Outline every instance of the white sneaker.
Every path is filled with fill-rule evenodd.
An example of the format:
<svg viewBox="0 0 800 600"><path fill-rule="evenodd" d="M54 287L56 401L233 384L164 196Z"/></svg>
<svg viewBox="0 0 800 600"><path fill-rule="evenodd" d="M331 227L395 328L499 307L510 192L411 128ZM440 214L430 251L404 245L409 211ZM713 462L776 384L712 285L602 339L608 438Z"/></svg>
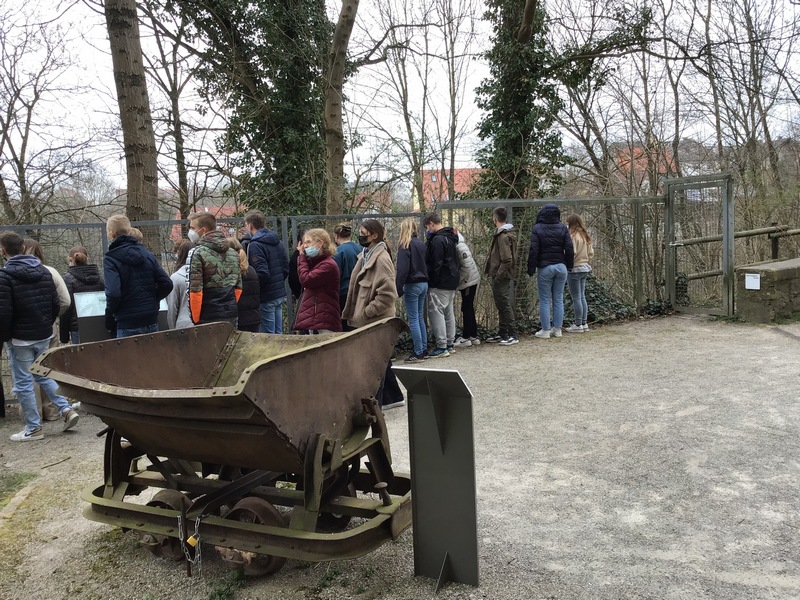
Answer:
<svg viewBox="0 0 800 600"><path fill-rule="evenodd" d="M562 329L560 328L553 328L551 331L551 335L554 337L562 337Z"/></svg>
<svg viewBox="0 0 800 600"><path fill-rule="evenodd" d="M588 324L584 324L583 326L582 324L582 328L584 332L588 332L589 330Z"/></svg>
<svg viewBox="0 0 800 600"><path fill-rule="evenodd" d="M551 336L551 330L540 330L536 332L535 332L534 336L543 339L549 339Z"/></svg>
<svg viewBox="0 0 800 600"><path fill-rule="evenodd" d="M10 440L16 442L23 442L41 440L44 438L43 432L41 428L34 431L30 431L26 428L21 431L17 433L10 436Z"/></svg>
<svg viewBox="0 0 800 600"><path fill-rule="evenodd" d="M399 401L381 406L382 410L388 410L393 408L397 408L405 406L405 400L401 400L403 401Z"/></svg>
<svg viewBox="0 0 800 600"><path fill-rule="evenodd" d="M65 411L63 415L64 422L63 431L67 431L71 429L78 423L79 419L79 414L74 410L70 408Z"/></svg>
<svg viewBox="0 0 800 600"><path fill-rule="evenodd" d="M569 333L583 333L583 330L584 332L583 326L574 324L564 330Z"/></svg>
<svg viewBox="0 0 800 600"><path fill-rule="evenodd" d="M455 341L454 343L454 347L457 348L462 348L469 347L473 345L471 340L462 337L458 337Z"/></svg>
<svg viewBox="0 0 800 600"><path fill-rule="evenodd" d="M470 341L472 346L476 346L480 345L480 339L476 337L472 338L470 338L469 341Z"/></svg>

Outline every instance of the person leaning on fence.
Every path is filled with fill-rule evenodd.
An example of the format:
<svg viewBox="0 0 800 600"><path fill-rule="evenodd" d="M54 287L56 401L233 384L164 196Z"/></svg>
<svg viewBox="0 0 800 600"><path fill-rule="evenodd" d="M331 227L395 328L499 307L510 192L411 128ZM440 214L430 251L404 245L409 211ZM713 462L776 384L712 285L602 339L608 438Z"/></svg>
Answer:
<svg viewBox="0 0 800 600"><path fill-rule="evenodd" d="M118 338L158 331L158 317L160 301L172 291L173 283L150 251L134 237L130 235L131 228L129 219L123 215L112 215L107 222L107 234L111 242L104 261L104 279L106 295L106 327L111 331L115 331Z"/></svg>
<svg viewBox="0 0 800 600"><path fill-rule="evenodd" d="M74 246L68 253L67 259L70 266L63 276L71 301L70 307L61 315L59 324L60 336L60 341L64 343L70 342L75 345L79 343L79 333L77 313L74 304L74 294L79 293L104 291L105 287L99 268L96 264L89 264L88 250L82 246Z"/></svg>
<svg viewBox="0 0 800 600"><path fill-rule="evenodd" d="M191 318L188 291L188 280L189 272L188 257L195 245L191 240L183 239L177 244L175 269L171 276L173 284L173 289L167 297L167 323L169 329L180 329L194 326Z"/></svg>
<svg viewBox="0 0 800 600"><path fill-rule="evenodd" d="M216 217L210 212L190 214L188 236L198 246L189 254L189 299L192 321L196 324L206 324L216 322L228 322L236 327L238 316L237 303L242 292L242 279L240 271L238 253L230 247L224 233L216 229Z"/></svg>
<svg viewBox="0 0 800 600"><path fill-rule="evenodd" d="M261 333L283 333L283 304L286 299L285 281L289 273L289 266L287 250L276 233L266 228L266 219L262 211L252 210L244 216L245 227L252 236L247 248L247 257L250 265L255 269L260 281Z"/></svg>
<svg viewBox="0 0 800 600"><path fill-rule="evenodd" d="M303 289L301 294L294 326L295 330L302 334L314 334L341 331L341 312L339 306L339 269L332 257L336 251L336 246L331 242L329 234L323 229L315 228L306 231L298 248L303 250L298 257L298 276Z"/></svg>
<svg viewBox="0 0 800 600"><path fill-rule="evenodd" d="M546 204L538 213L532 232L527 269L528 275L537 275L537 284L541 329L534 334L538 338L547 339L552 336L561 338L564 313L564 289L568 272L573 268L574 254L573 244L567 226L560 222L560 208L555 204ZM550 314L552 305L552 323Z"/></svg>
<svg viewBox="0 0 800 600"><path fill-rule="evenodd" d="M588 307L585 295L586 281L592 268L589 262L593 255L592 240L580 215L571 213L566 219L574 249L574 257L573 268L569 271L567 279L568 288L573 302L574 323L565 330L570 333L583 333L589 330L587 322L588 316Z"/></svg>
<svg viewBox="0 0 800 600"><path fill-rule="evenodd" d="M8 261L0 271L0 342L7 342L7 351L12 372L13 388L21 407L25 425L24 430L10 436L11 441L20 442L40 440L44 437L34 391L34 382L39 384L64 420L63 431L69 430L77 424L79 417L65 398L57 393L58 385L51 379L38 375L31 374L29 370L35 360L50 347L54 324L59 312L59 299L52 276L35 256L24 253L23 239L15 232L0 233L0 252Z"/></svg>
<svg viewBox="0 0 800 600"><path fill-rule="evenodd" d="M395 316L395 304L397 297L395 278L396 274L390 251L385 241L385 231L383 225L375 219L366 219L359 228L359 242L364 249L356 263L351 275L348 291L348 296L342 316L352 328L358 328L383 319ZM379 388L375 395L379 405L385 409L402 406L405 401L389 362Z"/></svg>
<svg viewBox="0 0 800 600"><path fill-rule="evenodd" d="M492 280L493 299L499 315L499 322L498 333L488 337L485 341L508 346L518 343L515 327L514 313L511 299L512 293L513 279L516 269L517 246L512 224L507 223L508 213L506 207L496 207L493 212L493 222L495 229L485 267L485 272Z"/></svg>
<svg viewBox="0 0 800 600"><path fill-rule="evenodd" d="M481 277L480 272L475 262L471 251L462 233L455 231L458 237L457 250L459 266L459 281L457 289L461 295L462 329L462 334L454 342L455 348L460 348L476 346L480 344L477 322L475 314L475 300Z"/></svg>
<svg viewBox="0 0 800 600"><path fill-rule="evenodd" d="M428 276L425 258L426 250L425 245L418 237L418 219L410 217L401 222L398 249L396 283L397 294L403 298L408 323L413 344L413 352L407 357L405 362L413 363L427 358L428 353L427 349L428 337L425 321L424 311L428 288Z"/></svg>
<svg viewBox="0 0 800 600"><path fill-rule="evenodd" d="M259 331L261 322L260 309L260 283L257 274L247 260L246 253L240 241L236 238L228 237L227 242L232 249L237 252L242 280L242 293L237 304L238 316L237 329L255 333Z"/></svg>
<svg viewBox="0 0 800 600"><path fill-rule="evenodd" d="M424 222L429 237L426 248L426 264L429 278L428 311L429 324L436 342L436 348L428 354L431 358L448 356L454 351L455 331L454 299L459 280L459 266L456 246L459 239L451 227L443 226L439 215L434 212L426 215Z"/></svg>

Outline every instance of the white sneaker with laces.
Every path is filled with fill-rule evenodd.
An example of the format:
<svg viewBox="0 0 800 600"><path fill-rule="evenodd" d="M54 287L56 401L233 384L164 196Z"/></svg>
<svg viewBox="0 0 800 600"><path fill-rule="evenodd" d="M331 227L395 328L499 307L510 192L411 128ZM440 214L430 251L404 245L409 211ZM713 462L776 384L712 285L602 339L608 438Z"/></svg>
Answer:
<svg viewBox="0 0 800 600"><path fill-rule="evenodd" d="M584 332L588 332L589 330L588 324L584 324L583 326L582 324L582 328Z"/></svg>
<svg viewBox="0 0 800 600"><path fill-rule="evenodd" d="M567 332L570 333L583 333L583 326L574 324L564 330Z"/></svg>
<svg viewBox="0 0 800 600"><path fill-rule="evenodd" d="M551 331L551 336L554 337L562 337L562 329L560 328L553 328Z"/></svg>
<svg viewBox="0 0 800 600"><path fill-rule="evenodd" d="M472 346L472 343L470 339L467 339L462 337L458 337L455 341L454 343L454 347L457 348L463 348Z"/></svg>
<svg viewBox="0 0 800 600"><path fill-rule="evenodd" d="M534 333L535 337L543 339L549 339L551 336L551 331L549 330L540 330Z"/></svg>
<svg viewBox="0 0 800 600"><path fill-rule="evenodd" d="M17 433L10 436L10 440L16 442L23 442L41 440L44 438L43 432L41 428L34 431L30 431L26 428L21 431Z"/></svg>
<svg viewBox="0 0 800 600"><path fill-rule="evenodd" d="M472 338L470 338L469 341L471 342L472 346L476 346L480 345L480 339L476 337Z"/></svg>

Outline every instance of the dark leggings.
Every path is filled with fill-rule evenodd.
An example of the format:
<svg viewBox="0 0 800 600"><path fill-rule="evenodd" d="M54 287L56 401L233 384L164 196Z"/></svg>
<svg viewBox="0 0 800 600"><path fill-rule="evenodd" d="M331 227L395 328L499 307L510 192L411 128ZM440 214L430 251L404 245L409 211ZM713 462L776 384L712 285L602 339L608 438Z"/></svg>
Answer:
<svg viewBox="0 0 800 600"><path fill-rule="evenodd" d="M461 290L460 290L462 302L461 305L461 310L463 314L463 330L462 337L469 339L477 337L478 331L474 305L477 288L477 284Z"/></svg>

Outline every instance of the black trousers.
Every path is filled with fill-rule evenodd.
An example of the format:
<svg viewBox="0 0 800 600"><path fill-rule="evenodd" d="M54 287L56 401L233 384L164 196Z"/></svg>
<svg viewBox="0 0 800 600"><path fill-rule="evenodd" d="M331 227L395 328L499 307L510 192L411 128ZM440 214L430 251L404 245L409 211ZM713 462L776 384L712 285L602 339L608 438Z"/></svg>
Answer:
<svg viewBox="0 0 800 600"><path fill-rule="evenodd" d="M376 399L380 407L398 402L404 401L404 397L401 389L392 369L391 361L387 364L387 369L376 394Z"/></svg>
<svg viewBox="0 0 800 600"><path fill-rule="evenodd" d="M475 315L475 298L478 285L476 284L467 288L460 290L461 296L461 307L463 328L462 337L469 339L477 337L478 334L477 323Z"/></svg>

